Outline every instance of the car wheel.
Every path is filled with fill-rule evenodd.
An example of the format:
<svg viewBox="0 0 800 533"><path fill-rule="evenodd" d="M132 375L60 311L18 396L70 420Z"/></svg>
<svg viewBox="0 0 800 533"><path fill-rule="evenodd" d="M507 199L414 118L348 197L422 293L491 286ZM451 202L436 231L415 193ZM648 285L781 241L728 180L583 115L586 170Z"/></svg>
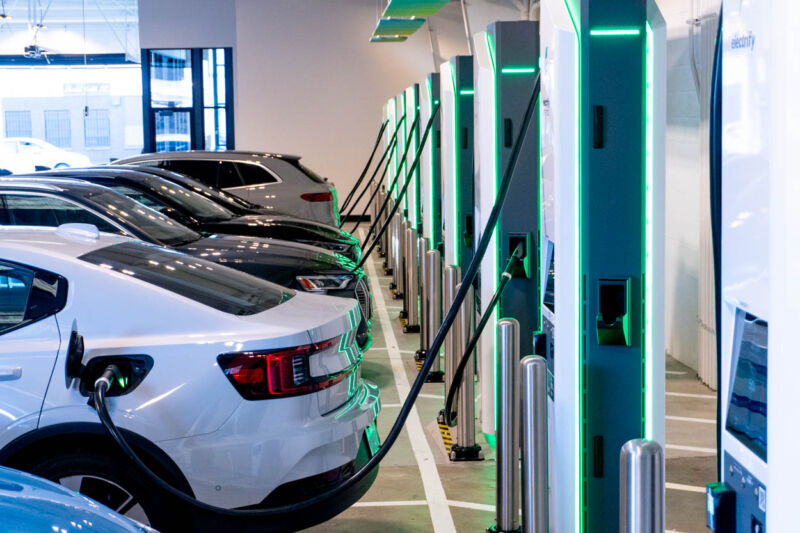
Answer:
<svg viewBox="0 0 800 533"><path fill-rule="evenodd" d="M168 504L171 500L153 488L151 483L131 465L92 450L70 452L45 459L27 470L33 474L51 480L92 499L127 517L165 532L178 530L181 526L185 527L186 523L179 517L182 513L176 511L175 507Z"/></svg>

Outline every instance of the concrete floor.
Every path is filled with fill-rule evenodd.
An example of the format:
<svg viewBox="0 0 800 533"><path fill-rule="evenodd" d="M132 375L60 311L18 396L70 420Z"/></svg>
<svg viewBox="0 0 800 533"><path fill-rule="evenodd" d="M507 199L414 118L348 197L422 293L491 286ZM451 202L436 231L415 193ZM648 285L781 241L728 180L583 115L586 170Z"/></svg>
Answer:
<svg viewBox="0 0 800 533"><path fill-rule="evenodd" d="M479 532L494 524L494 453L481 434L477 437L486 457L481 462L453 463L448 459L435 417L443 405L443 385L426 384L402 434L383 462L374 485L361 501L329 522L305 531L322 532L396 533L409 532ZM671 359L667 363L667 431L666 470L667 530L688 533L705 531L705 484L715 480L715 393L701 384L692 370ZM410 384L417 375L413 354L419 347L419 335L404 334L398 317L403 301L393 300L389 288L390 279L384 275L375 256L368 262L367 269L373 284L375 311L373 322L374 345L364 354L363 376L382 387L382 411L378 420L378 430L382 437L387 434Z"/></svg>

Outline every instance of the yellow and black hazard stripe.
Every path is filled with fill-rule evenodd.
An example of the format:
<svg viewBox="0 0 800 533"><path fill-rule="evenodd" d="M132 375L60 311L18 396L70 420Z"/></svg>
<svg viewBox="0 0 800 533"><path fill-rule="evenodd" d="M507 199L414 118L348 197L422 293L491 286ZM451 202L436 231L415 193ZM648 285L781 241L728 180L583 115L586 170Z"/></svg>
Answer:
<svg viewBox="0 0 800 533"><path fill-rule="evenodd" d="M447 454L449 455L452 447L454 443L450 432L450 428L446 424L440 423L438 425Z"/></svg>

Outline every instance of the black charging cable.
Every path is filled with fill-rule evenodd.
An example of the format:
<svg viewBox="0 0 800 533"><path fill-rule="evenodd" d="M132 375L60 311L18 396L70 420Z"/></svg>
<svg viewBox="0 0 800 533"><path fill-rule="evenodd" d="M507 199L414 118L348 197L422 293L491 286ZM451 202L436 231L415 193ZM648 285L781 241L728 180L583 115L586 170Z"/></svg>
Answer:
<svg viewBox="0 0 800 533"><path fill-rule="evenodd" d="M365 217L367 211L375 198L386 175L391 164L391 159L396 152L397 146L397 132L396 130L385 153L384 157L388 156L383 167L383 170L378 180L378 184L369 197L357 221L355 227L349 232L353 235ZM369 182L353 205L346 217L351 215L358 203L369 188L370 185L375 182L375 177L378 169L383 161L383 159L378 164ZM405 115L402 120L405 121Z"/></svg>
<svg viewBox="0 0 800 533"><path fill-rule="evenodd" d="M370 155L366 164L359 177L347 196L340 209L340 212L346 208L358 188L365 177L371 165L381 140L381 138L387 126L389 121L385 120L382 124Z"/></svg>
<svg viewBox="0 0 800 533"><path fill-rule="evenodd" d="M375 230L388 204L392 198L392 194L396 187L398 180L403 174L402 170L406 165L406 160L408 152L411 146L411 136L406 143L397 171L396 175L387 191L387 196L377 213L372 225L368 231L362 246L366 243ZM420 143L416 153L415 163L418 164L418 160L421 153L421 148L423 147L429 131L433 124L433 120L436 110L428 122L424 137ZM414 130L418 124L420 116L419 111L417 111L414 120L411 125L410 129ZM407 186L409 177L412 175L416 165L412 164L411 170L405 173ZM399 203L400 199L399 195L395 202Z"/></svg>
<svg viewBox="0 0 800 533"><path fill-rule="evenodd" d="M263 509L228 509L214 506L200 501L177 489L162 479L143 463L127 442L112 420L106 405L106 393L109 389L110 379L98 379L94 385L93 403L103 426L125 454L155 485L194 507L222 515L241 517L264 517L296 512L327 501L363 480L386 456L400 435L425 382L425 378L430 370L468 292L475 280L482 260L490 243L491 238L507 195L511 180L517 165L522 144L530 125L540 90L540 81L537 75L532 95L522 123L520 134L513 147L509 162L499 186L495 203L490 213L486 228L477 246L475 254L467 269L461 285L433 341L420 371L415 379L392 427L378 450L361 469L339 484L305 500L289 504Z"/></svg>
<svg viewBox="0 0 800 533"><path fill-rule="evenodd" d="M506 287L512 278L514 272L522 260L522 245L519 244L510 258L504 270L501 274L500 281L477 326L465 349L458 366L451 380L451 385L447 393L444 412L444 421L449 426L456 426L456 417L453 408L467 365L471 363L471 357L474 352L481 335L486 326Z"/></svg>

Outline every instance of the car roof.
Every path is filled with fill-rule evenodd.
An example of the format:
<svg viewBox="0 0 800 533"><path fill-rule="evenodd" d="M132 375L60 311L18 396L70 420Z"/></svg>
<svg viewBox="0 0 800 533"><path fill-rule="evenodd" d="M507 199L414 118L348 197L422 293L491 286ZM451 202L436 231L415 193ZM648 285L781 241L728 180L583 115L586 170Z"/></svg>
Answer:
<svg viewBox="0 0 800 533"><path fill-rule="evenodd" d="M178 159L226 160L240 160L243 158L269 158L280 159L288 161L297 161L301 159L301 156L287 154L257 151L236 150L224 151L211 151L192 150L188 151L148 153L118 160L121 165L133 161L146 161L156 159L167 159L171 160Z"/></svg>
<svg viewBox="0 0 800 533"><path fill-rule="evenodd" d="M28 250L33 249L47 252L50 256L60 256L66 258L76 258L92 251L122 242L128 242L134 240L128 237L107 233L99 233L97 238L82 237L71 232L64 227L10 226L0 226L0 248L7 250L12 249Z"/></svg>
<svg viewBox="0 0 800 533"><path fill-rule="evenodd" d="M38 172L29 176L39 178L40 177L48 179L53 178L66 178L73 181L83 176L88 178L93 177L100 177L125 180L134 176L139 176L141 180L162 181L162 177L145 171L139 170L143 167L127 166L121 166L117 167L107 166L102 167L78 168L71 168Z"/></svg>
<svg viewBox="0 0 800 533"><path fill-rule="evenodd" d="M65 178L32 174L20 174L0 178L0 189L9 190L18 190L48 192L64 192L68 190L71 192L92 192L98 189L107 190L105 187L82 180L73 178Z"/></svg>

